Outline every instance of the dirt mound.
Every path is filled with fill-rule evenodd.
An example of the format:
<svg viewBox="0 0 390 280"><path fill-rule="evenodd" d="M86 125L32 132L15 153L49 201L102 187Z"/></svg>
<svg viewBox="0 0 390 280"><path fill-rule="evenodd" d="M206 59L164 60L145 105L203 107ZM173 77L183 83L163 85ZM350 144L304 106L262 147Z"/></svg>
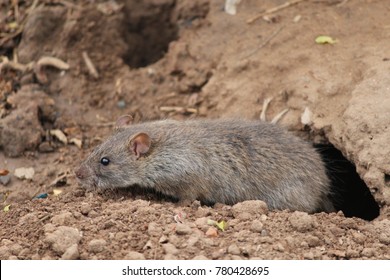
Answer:
<svg viewBox="0 0 390 280"><path fill-rule="evenodd" d="M0 3L0 54L2 58L0 68L0 170L10 170L1 174L1 182L11 181L0 185L0 196L4 210L0 214L0 259L7 259L206 259L389 259L390 179L389 145L390 93L390 54L388 44L390 22L387 1L307 1L263 16L249 25L248 19L284 1L242 1L235 16L224 13L222 1L197 0L119 1L23 1L17 8L10 3ZM90 151L110 133L118 116L131 113L136 121L165 118L180 119L206 117L259 118L264 99L273 97L267 117L270 119L285 108L290 109L281 121L281 125L321 147L337 192L338 213L309 215L305 213L282 211L268 212L254 200L231 206L218 204L213 207L201 206L197 201L187 205L179 204L157 194L133 190L104 193L85 192L77 187L73 170ZM20 167L31 167L35 170L32 179L18 179L13 172ZM317 44L315 40L318 35L328 35L337 41L333 44ZM225 221L229 225L222 231L211 221Z"/></svg>

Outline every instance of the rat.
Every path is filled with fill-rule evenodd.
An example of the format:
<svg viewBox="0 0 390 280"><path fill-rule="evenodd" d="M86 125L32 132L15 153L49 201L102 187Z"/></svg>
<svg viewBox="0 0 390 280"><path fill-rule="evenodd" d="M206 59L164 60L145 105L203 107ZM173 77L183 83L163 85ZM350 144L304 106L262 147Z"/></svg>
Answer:
<svg viewBox="0 0 390 280"><path fill-rule="evenodd" d="M93 151L74 173L82 186L104 189L124 188L134 186L153 189L163 194L182 200L198 200L207 206L216 203L233 204L247 200L261 200L267 203L269 209L286 209L309 212L333 212L334 208L330 200L330 181L326 174L325 166L318 152L308 143L277 125L265 122L235 119L199 120L176 121L172 120L162 120L133 124L131 116L121 116L116 123L116 131Z"/></svg>

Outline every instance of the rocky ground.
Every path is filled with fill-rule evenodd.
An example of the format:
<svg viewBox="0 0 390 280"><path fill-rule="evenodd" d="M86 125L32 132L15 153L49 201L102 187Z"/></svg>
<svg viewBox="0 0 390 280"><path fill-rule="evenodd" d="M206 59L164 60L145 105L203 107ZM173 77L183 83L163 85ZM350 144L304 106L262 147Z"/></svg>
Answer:
<svg viewBox="0 0 390 280"><path fill-rule="evenodd" d="M269 10L286 2L241 0L235 15L224 12L224 1L197 0L95 1L0 1L0 199L3 209L0 213L0 259L328 259L390 259L390 75L390 52L388 46L390 35L390 7L386 0L307 0L267 14ZM100 192L86 191L78 186L72 171L92 149L111 133L115 119L124 114L132 114L137 121L166 118L179 119L237 117L258 120L265 99L273 97L266 118L271 119L285 108L290 109L279 124L321 147L336 188L342 193L337 204L338 212L313 214L285 211L269 211L262 201L248 201L233 205L202 206L199 202L177 203L159 194L136 190ZM321 35L330 36L325 44L315 41Z"/></svg>

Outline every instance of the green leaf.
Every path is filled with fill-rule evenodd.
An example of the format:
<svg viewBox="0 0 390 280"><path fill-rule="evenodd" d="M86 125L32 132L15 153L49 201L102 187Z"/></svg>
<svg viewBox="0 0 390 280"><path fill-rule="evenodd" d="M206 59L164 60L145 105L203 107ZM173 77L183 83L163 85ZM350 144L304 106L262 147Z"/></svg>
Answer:
<svg viewBox="0 0 390 280"><path fill-rule="evenodd" d="M9 212L11 204L7 205L6 205L3 210L5 211L3 212Z"/></svg>
<svg viewBox="0 0 390 280"><path fill-rule="evenodd" d="M318 44L334 44L338 41L329 36L323 35L320 36L316 37L315 42Z"/></svg>

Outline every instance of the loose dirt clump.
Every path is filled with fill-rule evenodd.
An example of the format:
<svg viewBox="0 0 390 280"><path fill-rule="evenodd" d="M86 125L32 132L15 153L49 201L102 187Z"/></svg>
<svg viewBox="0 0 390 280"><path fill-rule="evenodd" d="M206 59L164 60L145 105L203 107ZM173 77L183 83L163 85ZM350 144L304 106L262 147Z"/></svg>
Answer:
<svg viewBox="0 0 390 280"><path fill-rule="evenodd" d="M247 20L285 1L241 1L234 16L223 11L224 1L198 0L194 1L174 0L154 1L10 1L0 5L0 177L9 176L10 181L0 179L0 200L2 204L0 234L0 259L390 259L390 227L390 148L389 144L390 96L389 8L387 1L307 1L261 16L250 24ZM153 192L132 189L102 193L86 191L78 187L73 170L92 149L111 133L116 119L123 114L132 114L136 122L164 118L182 119L223 117L259 119L265 98L273 98L267 116L269 120L284 109L290 109L279 124L320 147L334 185L337 214L270 211L262 201L247 201L233 206L219 204L209 207L196 202L178 203ZM33 168L33 179L18 179L14 175L17 168ZM316 44L315 38L325 34L337 41L333 44Z"/></svg>

